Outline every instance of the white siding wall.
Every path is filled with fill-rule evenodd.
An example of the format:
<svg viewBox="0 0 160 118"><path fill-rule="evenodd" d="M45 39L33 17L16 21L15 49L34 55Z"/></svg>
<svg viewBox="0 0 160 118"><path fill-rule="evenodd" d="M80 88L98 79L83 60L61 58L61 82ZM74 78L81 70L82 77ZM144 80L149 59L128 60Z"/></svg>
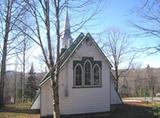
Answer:
<svg viewBox="0 0 160 118"><path fill-rule="evenodd" d="M36 109L40 109L40 93L34 102L31 108L32 110Z"/></svg>
<svg viewBox="0 0 160 118"><path fill-rule="evenodd" d="M122 101L120 97L116 91L114 87L114 82L112 77L111 80L111 104L122 104Z"/></svg>
<svg viewBox="0 0 160 118"><path fill-rule="evenodd" d="M60 108L61 114L77 114L84 113L101 112L110 111L110 72L109 67L105 60L94 46L88 46L84 43L76 52L70 59L66 67L64 67L67 71L64 73L65 79L60 79ZM73 60L81 60L82 58L83 57L94 57L94 60L102 61L102 87L98 88L72 88L73 86ZM68 97L65 96L65 93L67 87L68 89ZM67 81L68 79L68 83Z"/></svg>
<svg viewBox="0 0 160 118"><path fill-rule="evenodd" d="M109 66L106 62L102 56L94 46L88 46L84 43L76 52L70 59L60 72L59 87L60 110L61 114L79 114L84 113L103 112L110 111L110 70ZM101 61L102 61L102 87L98 88L72 88L73 86L73 60L81 60L82 58L83 57L94 57L94 60ZM52 114L52 107L50 82L47 82L42 86L41 91L41 116L44 116Z"/></svg>
<svg viewBox="0 0 160 118"><path fill-rule="evenodd" d="M49 80L48 82L44 84L41 88L41 99L40 97L41 101L40 99L41 103L41 106L40 104L41 110L40 108L41 112L41 116L51 115L52 113L52 93L51 89L52 91L51 87L50 82Z"/></svg>
<svg viewBox="0 0 160 118"><path fill-rule="evenodd" d="M41 107L40 105L41 109L40 108L41 112L41 116L45 116L54 114L53 113L53 111L52 107L53 109L52 102L52 90L50 80L44 84L41 88ZM60 95L58 96L62 96L63 95L64 97L64 84L62 84L62 81L65 79L62 77L66 77L64 75L65 70L64 72L64 68L63 71L62 69L59 76L60 80L59 84L60 86L59 93Z"/></svg>

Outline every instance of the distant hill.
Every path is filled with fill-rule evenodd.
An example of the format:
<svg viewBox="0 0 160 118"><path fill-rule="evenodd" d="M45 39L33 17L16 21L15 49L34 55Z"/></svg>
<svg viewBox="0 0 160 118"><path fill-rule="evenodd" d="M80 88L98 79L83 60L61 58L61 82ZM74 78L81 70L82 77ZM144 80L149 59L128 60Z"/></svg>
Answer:
<svg viewBox="0 0 160 118"><path fill-rule="evenodd" d="M151 96L151 94L155 94L154 95L157 93L160 93L160 68L150 68L149 70L146 68L142 68L144 69L131 69L127 72L122 75L119 80L119 91L121 95L134 96ZM120 70L118 71L122 71L124 70Z"/></svg>

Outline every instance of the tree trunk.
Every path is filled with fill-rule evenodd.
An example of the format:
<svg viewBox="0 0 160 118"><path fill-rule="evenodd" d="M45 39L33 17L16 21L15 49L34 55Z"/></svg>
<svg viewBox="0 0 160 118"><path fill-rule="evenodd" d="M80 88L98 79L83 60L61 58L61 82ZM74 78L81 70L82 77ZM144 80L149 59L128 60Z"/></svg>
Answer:
<svg viewBox="0 0 160 118"><path fill-rule="evenodd" d="M60 118L59 102L59 95L58 91L59 93L58 88L59 88L57 82L58 81L57 76L56 69L55 71L54 69L50 71L51 80L53 81L51 81L53 93L52 95L53 97L53 118Z"/></svg>
<svg viewBox="0 0 160 118"><path fill-rule="evenodd" d="M25 40L26 37L24 35L23 44L23 57L22 64L23 68L22 75L22 89L21 87L22 91L22 104L24 101L24 95L25 81L25 71L26 59L25 61L26 55L26 38Z"/></svg>
<svg viewBox="0 0 160 118"><path fill-rule="evenodd" d="M14 77L15 81L14 88L14 105L16 102L17 96L16 92L17 94L17 64L16 62L15 68L15 72Z"/></svg>
<svg viewBox="0 0 160 118"><path fill-rule="evenodd" d="M60 35L59 30L60 30L59 25L59 1L57 2L55 2L56 20L56 27L57 43L57 55L56 67L54 64L52 52L52 46L50 34L50 21L49 16L50 18L49 13L49 1L47 0L45 0L46 11L45 18L45 23L47 30L47 39L48 45L49 57L50 67L49 67L52 87L53 93L52 92L53 100L53 118L60 118L59 101L59 90L58 92L59 88L58 86L59 84L59 63L58 64L57 62L59 62L59 45L60 45L59 40L60 39L59 36ZM58 2L58 6L57 8L57 4Z"/></svg>
<svg viewBox="0 0 160 118"><path fill-rule="evenodd" d="M53 89L55 95L54 96L54 101L55 99L54 105L55 111L54 109L53 114L54 118L60 118L60 114L59 103L59 90L58 92L59 86L59 72L60 64L59 66L60 56L60 51L59 53L60 47L60 25L59 18L60 20L59 11L60 10L59 3L61 1L57 0L54 0L55 10L56 25L56 31L57 45L57 49L56 53L57 51L56 66L55 71L56 79L55 77L56 83L56 87L57 88Z"/></svg>
<svg viewBox="0 0 160 118"><path fill-rule="evenodd" d="M4 83L6 70L6 66L7 50L7 46L9 35L10 29L11 13L11 12L13 1L11 0L6 1L8 2L7 5L7 9L5 19L5 34L3 40L4 38L3 43L3 49L2 54L1 69L1 73L0 88L0 107L4 106Z"/></svg>
<svg viewBox="0 0 160 118"><path fill-rule="evenodd" d="M115 66L115 70L116 80L116 88L115 88L118 93L118 88L119 86L118 85L119 75L117 63L115 61L115 65L113 66Z"/></svg>
<svg viewBox="0 0 160 118"><path fill-rule="evenodd" d="M6 32L7 31L4 38L3 51L1 65L1 74L0 89L0 106L4 106L4 92L3 94L4 90L4 84L6 69L6 64L7 52L7 48L8 34L9 33L8 30L10 29L6 28ZM7 24L6 26L8 27Z"/></svg>

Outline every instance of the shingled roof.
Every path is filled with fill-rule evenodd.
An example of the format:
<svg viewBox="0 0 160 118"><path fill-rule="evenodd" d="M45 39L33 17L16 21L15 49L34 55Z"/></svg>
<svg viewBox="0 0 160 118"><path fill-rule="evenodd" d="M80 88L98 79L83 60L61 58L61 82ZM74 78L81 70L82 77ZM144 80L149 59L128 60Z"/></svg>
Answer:
<svg viewBox="0 0 160 118"><path fill-rule="evenodd" d="M68 49L66 49L60 57L60 68L62 68L62 67L65 63L67 60L68 57L69 59L69 55L73 52L71 51L74 51L77 46L82 40L85 36L83 33L80 33L79 35L71 45ZM47 81L50 77L49 76L49 72L48 72L41 81L40 84L40 86Z"/></svg>
<svg viewBox="0 0 160 118"><path fill-rule="evenodd" d="M69 48L64 51L60 57L60 69L62 68L71 56L79 46L83 40L88 39L88 38L93 41L93 43L98 50L103 56L108 64L112 67L111 63L109 62L107 58L98 45L94 40L90 34L88 32L85 36L83 33L80 33L80 34L76 39L71 45ZM50 79L49 73L47 73L44 77L40 83L40 86L44 84L44 83Z"/></svg>
<svg viewBox="0 0 160 118"><path fill-rule="evenodd" d="M83 33L80 33L80 34L76 39L71 45L68 49L66 49L60 57L60 68L69 56L73 50L74 50L81 40L85 37Z"/></svg>

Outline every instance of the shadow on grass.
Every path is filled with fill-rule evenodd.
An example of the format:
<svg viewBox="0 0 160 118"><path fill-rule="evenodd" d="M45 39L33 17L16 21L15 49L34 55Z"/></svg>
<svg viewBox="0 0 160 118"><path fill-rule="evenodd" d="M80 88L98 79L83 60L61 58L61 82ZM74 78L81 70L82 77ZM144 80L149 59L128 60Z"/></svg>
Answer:
<svg viewBox="0 0 160 118"><path fill-rule="evenodd" d="M112 111L107 113L90 114L78 115L66 116L61 117L63 118L156 118L156 117L152 115L152 107L141 106L133 104L121 104L123 105L114 106L112 107Z"/></svg>
<svg viewBox="0 0 160 118"><path fill-rule="evenodd" d="M152 109L152 107L139 105L136 104L126 103L122 105L121 105L116 108L115 107L111 113L110 113L108 117L104 117L107 118L155 118L155 116L153 116Z"/></svg>

